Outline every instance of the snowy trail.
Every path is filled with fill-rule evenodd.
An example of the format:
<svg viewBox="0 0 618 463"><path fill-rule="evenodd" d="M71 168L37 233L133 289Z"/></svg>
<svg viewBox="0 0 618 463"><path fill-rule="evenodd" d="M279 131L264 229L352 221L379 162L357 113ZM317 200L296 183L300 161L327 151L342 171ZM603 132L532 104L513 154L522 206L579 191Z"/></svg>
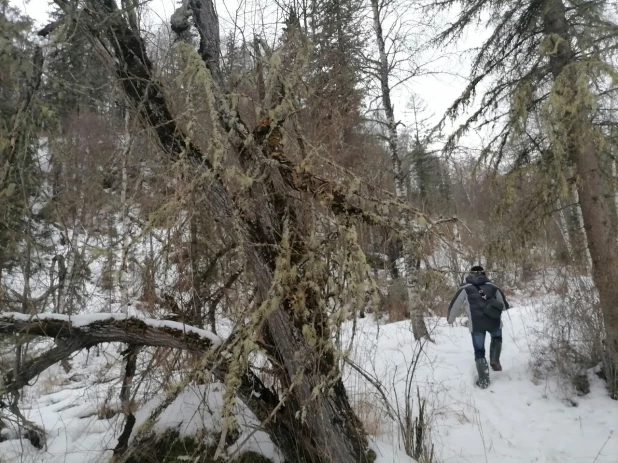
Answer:
<svg viewBox="0 0 618 463"><path fill-rule="evenodd" d="M415 376L421 387L421 395L425 395L433 408L434 441L439 462L521 463L526 462L553 463L618 463L618 402L609 399L602 381L590 372L591 392L585 396L572 398L576 406L567 403L553 380L541 380L534 384L530 366L530 348L536 340L533 333L537 324L534 307L517 306L504 318L502 372L491 372L491 385L486 391L474 387L476 372L469 330L463 326L448 327L444 319L437 320L434 333L435 344L427 344L425 354L421 356ZM358 347L354 354L357 362L387 384L396 384L389 389L391 399L404 397L406 364L410 364L413 357L414 345L408 322L383 325L376 340L377 328L374 323L364 320L359 324ZM378 438L397 446L390 429ZM351 373L347 378L348 385L358 389L360 385L356 376ZM488 352L489 337L486 346Z"/></svg>

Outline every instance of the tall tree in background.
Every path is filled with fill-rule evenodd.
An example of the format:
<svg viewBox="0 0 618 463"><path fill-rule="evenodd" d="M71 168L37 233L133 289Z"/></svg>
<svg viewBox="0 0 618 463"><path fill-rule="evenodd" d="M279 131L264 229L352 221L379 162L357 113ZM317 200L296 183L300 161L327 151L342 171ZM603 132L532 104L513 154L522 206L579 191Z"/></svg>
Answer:
<svg viewBox="0 0 618 463"><path fill-rule="evenodd" d="M28 282L31 276L31 254L34 243L33 223L34 219L32 196L38 192L40 170L36 154L39 143L38 135L41 128L41 108L36 99L41 82L43 62L43 52L28 39L28 33L31 26L30 22L9 6L7 1L1 0L0 5L0 280L4 270L13 265L22 265L24 273L24 281ZM28 308L26 300L29 295L29 288L25 287L21 299L21 310L25 312ZM24 256L17 252L17 246L25 245L28 256Z"/></svg>
<svg viewBox="0 0 618 463"><path fill-rule="evenodd" d="M90 111L101 114L112 114L119 116L121 112L115 103L113 94L114 86L110 79L109 73L102 67L96 54L95 49L77 25L70 22L62 23L61 33L51 45L47 55L46 71L48 76L41 90L42 96L50 107L56 114L60 129L67 125L67 119L72 115ZM56 10L51 13L50 19L61 22L65 14ZM65 7L71 9L73 15L78 14L74 4L68 2ZM43 29L38 35L45 36L50 32Z"/></svg>
<svg viewBox="0 0 618 463"><path fill-rule="evenodd" d="M404 134L407 142L406 153L406 168L410 191L410 199L418 204L423 211L440 214L444 216L452 213L451 200L451 181L447 165L439 155L439 151L432 151L431 145L436 142L432 139L433 132L428 125L428 118L422 118L427 106L421 102L417 96L413 96L408 107L413 117L413 123Z"/></svg>
<svg viewBox="0 0 618 463"><path fill-rule="evenodd" d="M496 18L487 23L492 32L473 60L469 86L448 112L453 118L470 102L482 82L486 80L489 89L485 91L480 106L448 141L447 149L453 148L460 136L477 123L481 126L495 124L499 127L481 155L497 166L509 161L515 172L521 169L532 168L537 178L535 193L531 198L522 227L530 230L548 218L561 198L569 197L574 184L578 194L588 250L592 261L592 275L597 290L605 328L605 372L612 397L618 398L618 262L618 246L615 229L612 224L608 184L608 173L601 168L613 142L605 130L609 117L608 97L616 97L614 56L618 41L612 32L617 26L613 19L610 1L586 2L559 0L504 2L495 0L443 2L442 6L461 4L462 8L457 21L439 37L445 43L455 39L467 28L486 17Z"/></svg>
<svg viewBox="0 0 618 463"><path fill-rule="evenodd" d="M364 36L362 28L361 4L360 0L318 0L311 3L309 9L310 28L307 33L313 44L310 58L311 62L308 83L310 90L307 101L308 117L306 127L310 132L311 139L324 144L333 158L347 166L354 166L359 164L357 149L359 145L358 136L362 130L361 107L363 97L361 59L364 43Z"/></svg>

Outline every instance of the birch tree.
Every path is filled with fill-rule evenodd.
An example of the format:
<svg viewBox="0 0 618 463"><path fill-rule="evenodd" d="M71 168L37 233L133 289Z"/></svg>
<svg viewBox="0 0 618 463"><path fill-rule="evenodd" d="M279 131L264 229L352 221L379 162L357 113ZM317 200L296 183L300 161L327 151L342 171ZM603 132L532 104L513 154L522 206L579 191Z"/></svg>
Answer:
<svg viewBox="0 0 618 463"><path fill-rule="evenodd" d="M378 60L374 65L374 71L378 81L380 89L381 107L384 113L385 121L386 140L390 157L395 188L396 197L403 202L407 201L410 196L408 175L403 168L403 152L398 131L398 123L395 117L394 106L391 95L392 90L390 81L393 61L401 58L397 56L390 56L387 52L386 37L383 30L384 12L393 5L389 2L384 3L379 0L371 0L371 7L374 31L378 54ZM415 339L429 338L429 333L424 321L424 313L417 286L417 253L410 242L403 241L402 246L404 276L410 313ZM399 218L401 227L407 229L413 226L408 213L404 211ZM390 40L400 40L401 36Z"/></svg>

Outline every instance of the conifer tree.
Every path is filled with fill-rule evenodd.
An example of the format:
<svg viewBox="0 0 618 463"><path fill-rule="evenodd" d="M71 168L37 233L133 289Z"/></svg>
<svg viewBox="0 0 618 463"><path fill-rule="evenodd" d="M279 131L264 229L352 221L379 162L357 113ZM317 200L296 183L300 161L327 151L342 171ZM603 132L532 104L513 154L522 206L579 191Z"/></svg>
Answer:
<svg viewBox="0 0 618 463"><path fill-rule="evenodd" d="M38 143L39 119L40 112L36 107L36 94L40 86L43 61L43 54L40 48L34 46L27 36L31 25L29 19L22 16L8 4L8 0L0 0L0 279L3 270L8 266L13 265L18 257L16 246L24 241L24 235L28 233L28 225L27 212L30 208L28 198L35 190L37 183L34 157Z"/></svg>
<svg viewBox="0 0 618 463"><path fill-rule="evenodd" d="M440 42L447 43L460 37L465 29L488 17L493 18L486 22L492 33L473 59L469 85L449 110L447 116L456 117L469 104L486 81L489 88L483 94L480 106L449 139L446 150L454 149L459 138L472 127L497 127L480 156L494 166L507 165L514 173L526 168L536 175L535 190L521 226L528 232L535 229L550 216L557 202L577 191L587 245L591 258L591 270L605 324L605 370L612 396L618 399L618 262L616 230L612 224L607 176L602 167L612 141L604 128L611 117L608 101L616 97L614 56L618 41L613 31L617 28L609 1L586 2L563 0L533 0L510 2L495 0L442 1L441 8L461 4L460 16L440 37Z"/></svg>
<svg viewBox="0 0 618 463"><path fill-rule="evenodd" d="M337 160L347 165L354 165L357 160L351 153L354 149L355 138L362 130L361 107L364 91L361 87L362 77L361 59L364 41L362 29L360 2L356 0L320 0L312 3L309 13L310 17L311 29L308 33L313 45L311 60L310 78L307 84L311 90L307 104L309 111L309 120L313 122L312 127L313 138L328 142L330 150Z"/></svg>

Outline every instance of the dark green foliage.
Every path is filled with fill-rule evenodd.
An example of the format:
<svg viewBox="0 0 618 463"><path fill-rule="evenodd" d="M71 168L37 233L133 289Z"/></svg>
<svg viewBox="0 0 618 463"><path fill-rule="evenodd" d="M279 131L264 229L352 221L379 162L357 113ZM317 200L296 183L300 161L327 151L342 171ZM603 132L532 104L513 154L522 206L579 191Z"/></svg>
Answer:
<svg viewBox="0 0 618 463"><path fill-rule="evenodd" d="M362 94L358 88L361 77L361 54L363 46L363 36L361 27L360 2L356 0L321 0L314 2L311 27L313 32L314 51L317 68L315 78L315 88L319 90L319 97L334 110L338 111L343 115L350 115L358 111Z"/></svg>
<svg viewBox="0 0 618 463"><path fill-rule="evenodd" d="M247 452L242 454L238 460L237 459L238 463L271 463L271 460L265 457L264 456L254 452Z"/></svg>
<svg viewBox="0 0 618 463"><path fill-rule="evenodd" d="M361 25L360 4L357 0L321 0L313 3L308 34L313 46L310 62L310 75L308 86L312 90L308 96L307 105L309 109L308 127L315 138L330 145L330 151L345 165L352 165L358 162L358 158L346 160L351 155L347 152L353 150L350 145L358 142L357 138L361 130L361 107L365 91L362 87L362 52L364 44L364 36Z"/></svg>
<svg viewBox="0 0 618 463"><path fill-rule="evenodd" d="M47 78L42 89L42 97L54 112L60 122L66 121L69 116L88 110L101 114L110 113L120 117L121 111L115 101L113 78L101 63L100 57L96 55L93 46L84 33L83 28L79 27L72 19L79 12L73 11L68 14L57 12L52 14L51 20L61 21L61 25L55 30L51 50L47 58ZM60 128L64 127L61 122ZM68 3L67 7L73 4Z"/></svg>
<svg viewBox="0 0 618 463"><path fill-rule="evenodd" d="M30 198L36 190L38 169L34 157L38 144L38 133L40 121L40 108L37 103L35 94L40 80L41 51L35 47L28 37L30 22L9 6L7 0L0 0L0 270L15 264L16 248L22 240L28 226L25 219L30 205Z"/></svg>
<svg viewBox="0 0 618 463"><path fill-rule="evenodd" d="M412 147L409 154L412 166L411 171L415 174L416 193L418 196L418 202L423 210L430 212L439 212L445 215L449 213L449 204L451 196L451 181L447 166L437 154L429 152L426 146L419 142L415 142Z"/></svg>
<svg viewBox="0 0 618 463"><path fill-rule="evenodd" d="M31 25L28 19L20 15L16 10L9 6L8 0L0 0L0 117L2 117L2 132L7 131L12 127L10 123L15 112L19 96L19 83L30 71L31 66L28 58L32 48L27 36Z"/></svg>
<svg viewBox="0 0 618 463"><path fill-rule="evenodd" d="M142 445L137 449L132 452L131 456L127 459L127 463L179 463L186 460L189 456L192 461L198 461L201 463L208 461L205 456L207 452L204 445L195 437L183 436L182 438L177 431L170 430L152 440L149 439L146 445ZM204 458L195 459L203 453Z"/></svg>

